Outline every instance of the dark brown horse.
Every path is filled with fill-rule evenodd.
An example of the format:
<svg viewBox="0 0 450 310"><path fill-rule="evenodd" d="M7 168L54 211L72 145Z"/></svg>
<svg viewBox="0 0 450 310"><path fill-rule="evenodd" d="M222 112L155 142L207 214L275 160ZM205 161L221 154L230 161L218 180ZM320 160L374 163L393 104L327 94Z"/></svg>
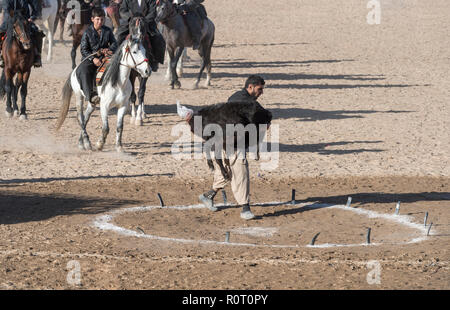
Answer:
<svg viewBox="0 0 450 310"><path fill-rule="evenodd" d="M17 104L17 97L20 88L21 100L20 119L27 119L26 112L26 106L27 86L33 64L34 56L34 47L30 35L30 23L20 13L16 12L10 15L11 17L7 23L6 39L2 42L2 53L5 65L1 78L0 87L0 99L7 95L6 106L6 117L19 116L19 112ZM13 83L13 78L17 75L15 83Z"/></svg>

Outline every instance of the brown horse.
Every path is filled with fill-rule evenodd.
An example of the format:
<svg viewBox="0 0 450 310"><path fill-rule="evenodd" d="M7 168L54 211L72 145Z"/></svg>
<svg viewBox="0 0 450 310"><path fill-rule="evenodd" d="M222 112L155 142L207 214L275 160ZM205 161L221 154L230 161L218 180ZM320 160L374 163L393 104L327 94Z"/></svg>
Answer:
<svg viewBox="0 0 450 310"><path fill-rule="evenodd" d="M6 104L6 117L19 116L17 101L18 92L20 88L21 100L20 119L27 119L26 112L26 106L27 86L33 64L34 56L34 47L30 35L30 23L20 13L16 12L10 14L11 18L8 19L6 37L2 44L2 53L5 65L1 78L0 87L0 98L3 98L6 92L7 97ZM13 77L17 74L15 83L13 83Z"/></svg>

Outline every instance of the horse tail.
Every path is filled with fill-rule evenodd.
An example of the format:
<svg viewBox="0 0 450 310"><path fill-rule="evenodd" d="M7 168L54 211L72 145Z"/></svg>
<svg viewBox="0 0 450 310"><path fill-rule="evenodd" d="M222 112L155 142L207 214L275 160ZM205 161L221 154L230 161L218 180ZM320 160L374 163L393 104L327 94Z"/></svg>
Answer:
<svg viewBox="0 0 450 310"><path fill-rule="evenodd" d="M73 91L71 83L71 74L65 83L65 84L62 91L62 104L58 119L57 121L56 130L59 130L63 124L66 117L67 116L70 104Z"/></svg>
<svg viewBox="0 0 450 310"><path fill-rule="evenodd" d="M5 83L6 79L4 70L2 70L2 73L0 81L0 99L3 99L6 93L5 87Z"/></svg>

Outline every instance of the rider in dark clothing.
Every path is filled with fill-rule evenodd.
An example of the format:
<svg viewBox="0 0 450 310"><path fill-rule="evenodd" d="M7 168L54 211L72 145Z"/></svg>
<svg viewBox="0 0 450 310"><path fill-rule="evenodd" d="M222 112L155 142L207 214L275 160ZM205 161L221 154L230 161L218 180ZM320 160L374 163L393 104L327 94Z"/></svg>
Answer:
<svg viewBox="0 0 450 310"><path fill-rule="evenodd" d="M99 100L95 85L95 77L97 69L101 63L102 59L107 55L112 55L117 48L117 43L111 29L103 25L105 16L103 9L99 8L94 8L92 11L92 24L87 28L82 37L80 49L83 59L77 70L77 76L86 99L92 103L96 104ZM100 18L104 18L101 22L96 20L100 20ZM96 51L98 54L93 55Z"/></svg>
<svg viewBox="0 0 450 310"><path fill-rule="evenodd" d="M14 12L20 12L22 16L30 21L30 27L31 31L30 35L35 49L35 57L33 65L36 67L40 67L42 65L41 60L42 40L45 35L38 28L34 23L34 22L39 16L37 0L4 0L5 2L3 6L4 12L4 20L0 27L0 47L2 43L2 39L6 33L8 20L13 16ZM3 58L1 55L1 48L0 50L0 67L4 67ZM29 5L31 8L31 12L30 14Z"/></svg>
<svg viewBox="0 0 450 310"><path fill-rule="evenodd" d="M143 16L147 25L150 43L152 50L147 47L147 55L150 60L151 69L156 72L158 69L158 62L164 64L165 44L164 39L157 28L157 24L155 20L156 16L156 0L123 0L119 11L121 19L127 20L127 23L120 26L117 33L117 41L119 46L125 39L129 33L129 22L133 16Z"/></svg>
<svg viewBox="0 0 450 310"><path fill-rule="evenodd" d="M193 49L195 50L199 48L201 39L202 29L202 25L201 20L207 17L205 8L201 3L205 0L186 0L178 5L178 9L184 17L187 25L191 34L192 39L193 43Z"/></svg>

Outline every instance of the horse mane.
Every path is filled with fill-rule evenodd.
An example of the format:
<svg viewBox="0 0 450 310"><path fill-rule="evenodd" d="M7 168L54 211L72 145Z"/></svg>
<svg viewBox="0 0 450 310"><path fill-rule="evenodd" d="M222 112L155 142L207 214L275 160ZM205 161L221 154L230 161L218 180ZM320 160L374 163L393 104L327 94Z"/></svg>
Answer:
<svg viewBox="0 0 450 310"><path fill-rule="evenodd" d="M104 77L103 75L102 82L102 91L104 91L104 88L107 83L111 83L111 86L114 87L116 86L119 80L120 66L121 59L123 55L123 50L125 45L129 43L130 42L128 39L123 41L112 57L105 70Z"/></svg>

